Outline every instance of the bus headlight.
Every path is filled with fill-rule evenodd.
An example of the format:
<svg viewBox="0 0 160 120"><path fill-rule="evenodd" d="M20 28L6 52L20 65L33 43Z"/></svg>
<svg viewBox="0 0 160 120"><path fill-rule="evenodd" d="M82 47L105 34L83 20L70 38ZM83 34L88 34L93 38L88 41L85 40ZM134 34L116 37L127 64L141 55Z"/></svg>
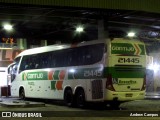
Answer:
<svg viewBox="0 0 160 120"><path fill-rule="evenodd" d="M160 66L159 64L155 63L150 65L149 64L148 69L149 69L154 71L155 73L159 70Z"/></svg>

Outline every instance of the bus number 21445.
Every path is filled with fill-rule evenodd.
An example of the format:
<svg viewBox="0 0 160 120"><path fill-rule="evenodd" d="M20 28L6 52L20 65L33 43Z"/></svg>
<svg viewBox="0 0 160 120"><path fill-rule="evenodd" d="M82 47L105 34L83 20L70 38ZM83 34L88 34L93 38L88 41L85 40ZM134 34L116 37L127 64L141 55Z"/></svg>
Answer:
<svg viewBox="0 0 160 120"><path fill-rule="evenodd" d="M102 71L96 70L88 70L84 71L84 77L95 77L93 76L98 77L102 76Z"/></svg>

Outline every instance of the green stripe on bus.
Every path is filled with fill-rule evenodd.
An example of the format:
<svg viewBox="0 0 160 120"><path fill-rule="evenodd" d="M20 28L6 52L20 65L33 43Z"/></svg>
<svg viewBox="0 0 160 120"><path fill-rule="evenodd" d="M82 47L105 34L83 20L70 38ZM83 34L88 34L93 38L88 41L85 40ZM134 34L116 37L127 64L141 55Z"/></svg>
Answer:
<svg viewBox="0 0 160 120"><path fill-rule="evenodd" d="M103 76L103 68L97 67L95 68L84 68L74 69L74 72L70 71L68 71L68 78L69 80L74 79L93 79L102 78Z"/></svg>
<svg viewBox="0 0 160 120"><path fill-rule="evenodd" d="M68 80L81 79L94 79L107 78L108 75L112 75L113 78L143 78L145 75L145 70L147 70L143 67L144 68L127 67L123 67L123 66L121 67L107 67L103 68L99 67L93 68L80 68L74 69L74 73L73 71L68 71ZM22 80L48 80L48 75L49 71L38 71L36 72L26 72L22 74ZM59 80L60 78L59 79L60 70L55 70L53 74L53 80ZM65 75L67 75L66 73Z"/></svg>
<svg viewBox="0 0 160 120"><path fill-rule="evenodd" d="M107 67L109 68L105 68L104 73L104 77L106 78L109 74L112 75L113 78L142 78L146 75L145 74L146 69L144 68L135 69L133 68L128 68L128 69L125 67L115 68L117 67Z"/></svg>

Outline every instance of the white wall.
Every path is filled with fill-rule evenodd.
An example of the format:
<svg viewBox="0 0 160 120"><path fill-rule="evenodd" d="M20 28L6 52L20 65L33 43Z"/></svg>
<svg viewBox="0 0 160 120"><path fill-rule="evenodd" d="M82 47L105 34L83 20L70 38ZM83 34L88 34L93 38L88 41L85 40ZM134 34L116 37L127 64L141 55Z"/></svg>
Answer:
<svg viewBox="0 0 160 120"><path fill-rule="evenodd" d="M6 86L7 84L7 67L0 67L0 86Z"/></svg>

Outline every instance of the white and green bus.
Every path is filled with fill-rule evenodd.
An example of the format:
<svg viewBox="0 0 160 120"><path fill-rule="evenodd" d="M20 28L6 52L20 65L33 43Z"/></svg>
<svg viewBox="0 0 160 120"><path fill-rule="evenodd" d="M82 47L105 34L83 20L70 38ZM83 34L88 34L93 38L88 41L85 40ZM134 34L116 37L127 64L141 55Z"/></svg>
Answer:
<svg viewBox="0 0 160 120"><path fill-rule="evenodd" d="M64 100L68 106L76 105L80 107L84 106L86 102L107 102L117 106L116 101L126 101L139 99L143 99L145 95L145 79L146 57L145 44L139 41L135 40L128 40L120 38L117 38L113 40L99 41L99 40L80 43L75 45L54 45L30 49L26 50L22 52L15 58L14 62L8 68L9 73L11 76L11 94L13 96L18 96L23 99L26 98L38 98L51 99Z"/></svg>

